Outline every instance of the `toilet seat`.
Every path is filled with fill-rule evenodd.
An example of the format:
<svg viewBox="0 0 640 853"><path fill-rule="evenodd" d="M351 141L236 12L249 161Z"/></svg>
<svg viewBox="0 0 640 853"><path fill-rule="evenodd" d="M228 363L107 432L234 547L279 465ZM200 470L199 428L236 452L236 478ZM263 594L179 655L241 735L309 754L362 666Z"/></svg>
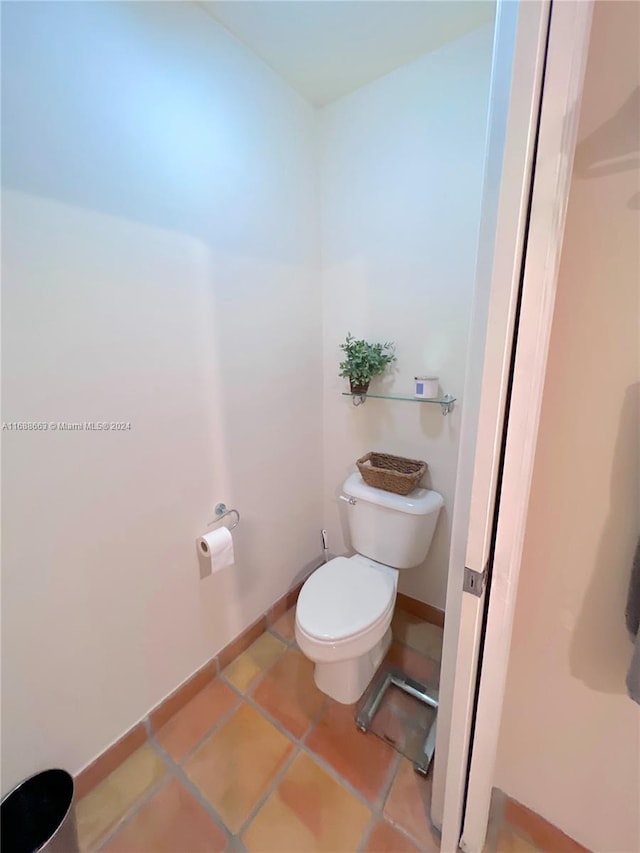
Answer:
<svg viewBox="0 0 640 853"><path fill-rule="evenodd" d="M353 558L337 557L318 568L304 584L297 603L296 617L297 626L309 640L319 643L338 643L356 639L375 631L381 625L388 626L395 602L397 579L397 571L361 557L357 556Z"/></svg>

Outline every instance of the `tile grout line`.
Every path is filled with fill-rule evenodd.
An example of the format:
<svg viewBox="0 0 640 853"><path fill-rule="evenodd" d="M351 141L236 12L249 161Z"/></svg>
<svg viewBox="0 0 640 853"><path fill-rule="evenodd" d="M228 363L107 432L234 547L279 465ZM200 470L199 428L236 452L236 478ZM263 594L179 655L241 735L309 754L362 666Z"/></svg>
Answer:
<svg viewBox="0 0 640 853"><path fill-rule="evenodd" d="M214 822L221 828L228 842L236 841L241 844L241 853L245 850L240 837L247 829L271 794L275 792L280 782L298 755L305 754L355 797L372 815L357 849L361 849L368 839L376 823L380 820L389 824L421 851L423 847L413 836L392 818L384 816L384 806L404 755L396 751L389 774L375 804L370 803L365 796L323 758L311 750L303 740L295 737L274 718L249 697L244 696L234 689L238 696L238 700L215 725L181 761L186 762L241 706L243 701L259 713L295 746L292 754L275 775L237 833L232 833L214 808L187 775L181 763L177 763L151 735L149 742L166 766L167 771L160 781L149 789L101 839L96 851L100 851L122 829L129 824L146 803L175 777L205 809ZM317 719L304 735L305 740L310 734Z"/></svg>
<svg viewBox="0 0 640 853"><path fill-rule="evenodd" d="M251 694L256 691L270 671L289 649L299 651L295 639L290 641L267 624L264 633L268 633L283 643L285 647L275 660L266 667L247 688L247 693L243 693L224 674L224 670L218 670L212 681L217 677L236 695L237 700L177 763L156 740L156 733L152 730L149 717L144 719L147 740L162 760L167 770L163 777L144 794L100 840L98 849L102 849L119 831L129 824L146 803L174 778L181 782L204 808L216 824L223 832L228 842L237 842L236 847L245 850L240 837L248 828L266 801L276 789L297 756L304 753L356 798L370 813L371 817L358 848L364 847L378 819L386 821L415 845L417 841L392 820L384 818L384 806L402 759L402 753L397 752L385 783L373 804L344 777L320 756L311 750L305 742L316 726L324 710L320 710L300 739L296 737L265 709L256 702ZM237 833L232 833L212 806L203 796L187 775L182 765L189 760L202 745L227 723L230 718L241 706L243 701L260 714L293 744L295 748L290 756L271 780L264 794L258 801ZM436 660L404 643L399 644L438 665Z"/></svg>
<svg viewBox="0 0 640 853"><path fill-rule="evenodd" d="M285 775L297 757L300 753L300 748L295 745L291 755L286 759L281 767L273 777L269 783L264 793L258 800L253 808L235 835L240 840L260 811L268 799L276 790Z"/></svg>
<svg viewBox="0 0 640 853"><path fill-rule="evenodd" d="M203 795L198 788L190 779L181 765L175 762L169 754L165 752L161 745L153 738L151 743L155 751L170 769L174 778L176 778L206 811L209 816L214 822L223 832L228 843L233 835L220 816L208 800Z"/></svg>
<svg viewBox="0 0 640 853"><path fill-rule="evenodd" d="M282 734L295 743L301 751L313 760L334 779L338 782L357 798L370 811L374 811L375 806L344 777L323 758L313 751L306 743L306 738L311 734L315 722L305 734L303 739L296 737L285 728L280 722L264 709L250 696L241 696L250 706L264 717Z"/></svg>
<svg viewBox="0 0 640 853"><path fill-rule="evenodd" d="M440 670L441 666L441 658L440 660L425 652L417 649L409 644L404 642L396 637L395 635L392 635L392 643L415 654L417 656L422 658L427 661L436 665Z"/></svg>
<svg viewBox="0 0 640 853"><path fill-rule="evenodd" d="M421 851L423 846L402 827L384 816L384 807L404 754L390 746L396 754L387 778L374 804L370 803L363 794L359 791L324 759L309 748L306 742L317 724L323 712L321 709L301 738L296 737L265 709L256 702L252 695L264 680L269 672L288 650L300 651L295 640L289 641L268 625L264 633L268 633L285 643L286 649L264 669L246 689L245 693L228 679L223 670L219 671L218 676L238 697L240 702L244 701L260 714L297 747L293 754L270 783L265 793L237 834L231 836L239 840L268 798L275 790L280 781L299 753L305 754L355 797L371 814L371 820L361 840L361 844L365 843L377 820L382 820L389 824ZM440 662L407 644L398 641L400 645L408 649L420 657L431 662L440 668ZM241 704L237 702L234 708L224 716L229 717ZM213 729L200 743L212 735ZM431 825L429 820L427 825L431 831ZM370 733L371 737L376 737L375 733ZM218 727L223 722L219 720Z"/></svg>
<svg viewBox="0 0 640 853"><path fill-rule="evenodd" d="M295 643L295 637L292 641L285 637L277 631L274 626L270 626L266 630L278 639L285 643L289 648L293 647Z"/></svg>
<svg viewBox="0 0 640 853"><path fill-rule="evenodd" d="M229 687L236 690L244 700L249 700L251 705L288 737L301 746L304 744L317 724L326 707L324 703L310 722L309 726L302 736L298 737L291 732L276 718L260 705L254 697L254 695L266 678L267 670L263 675L256 679L254 683L247 688L247 692L243 694L232 683L228 682ZM302 656L302 654L294 640L289 646L287 650L299 652ZM285 653L278 658L279 661ZM272 666L275 666L276 660ZM273 667L269 666L269 670Z"/></svg>
<svg viewBox="0 0 640 853"><path fill-rule="evenodd" d="M441 661L423 652L417 650L411 646L403 643L394 639L394 643L402 648L411 652L418 657L430 663L434 664L438 671L438 677L441 669Z"/></svg>
<svg viewBox="0 0 640 853"><path fill-rule="evenodd" d="M259 800L237 833L233 833L193 782L189 778L183 766L198 750L201 746L226 724L231 717L248 697L244 694L224 675L224 671L220 671L217 677L236 695L237 700L205 735L177 762L168 754L154 736L150 736L150 741L157 752L177 777L207 810L207 811L223 829L228 841L238 841L244 850L241 840L241 835L248 827L266 800L273 792L297 755L301 752L299 742L279 725L276 726L282 735L283 733L294 747L292 754L270 781L264 794ZM284 650L256 680L251 689L255 689L270 669L283 656ZM247 703L260 713L264 715L263 709L252 701Z"/></svg>
<svg viewBox="0 0 640 853"><path fill-rule="evenodd" d="M413 836L403 827L399 823L395 822L392 818L384 817L385 822L391 826L401 835L405 838L422 853L427 853L428 848L424 847L421 841ZM432 826L429 820L427 818L427 825L430 832L432 832Z"/></svg>
<svg viewBox="0 0 640 853"><path fill-rule="evenodd" d="M208 682L202 686L200 690L177 710L172 715L158 730L159 731L178 715L192 701L197 697L207 685L215 682L216 678L220 677L223 671L220 667L219 658L219 652L202 666L203 669L211 664L215 664L215 672ZM291 642L270 628L273 627L267 623L265 614L265 629L260 636L262 636L266 633L271 633L274 637L282 642L286 647L276 660L274 660L260 676L258 680L262 682L262 678L267 672L285 652L289 648L296 648L295 639ZM145 741L130 754L132 755L147 743L151 743L153 737L158 733L152 728L151 717L156 708L152 708L138 723L144 728L145 737ZM222 721L222 717L200 740L196 746L191 749L188 755L191 755L200 744L210 736ZM109 773L89 790L85 793L81 799L89 795L103 782L112 774ZM251 647L251 645L232 660L227 666L234 662ZM113 769L116 770L131 756L124 759ZM179 685L176 691L185 686L186 683ZM225 683L229 685L229 683L225 678ZM166 698L171 698L171 694ZM226 713L224 716L228 716Z"/></svg>
<svg viewBox="0 0 640 853"><path fill-rule="evenodd" d="M166 751L157 737L157 733L151 733L149 737L149 742L157 744L164 754L168 754L170 761L181 767L187 761L203 746L205 742L215 734L222 726L226 724L235 711L240 707L241 702L237 699L229 709L224 713L188 751L178 760L175 759Z"/></svg>
<svg viewBox="0 0 640 853"><path fill-rule="evenodd" d="M427 850L421 842L399 823L393 818L384 814L384 805L380 817L413 844L422 853ZM431 821L429 816L425 815L425 820L428 830L431 834L438 833ZM397 772L403 759L410 761L404 754L398 753Z"/></svg>
<svg viewBox="0 0 640 853"><path fill-rule="evenodd" d="M231 837L230 843L227 849L226 853L247 853L247 849L239 836L235 835Z"/></svg>
<svg viewBox="0 0 640 853"><path fill-rule="evenodd" d="M374 828L379 821L385 821L383 809L397 773L402 758L402 754L394 750L396 754L378 799L370 821L364 832L357 851L364 851L372 833Z"/></svg>
<svg viewBox="0 0 640 853"><path fill-rule="evenodd" d="M300 738L296 737L290 732L274 717L265 709L263 708L250 696L242 696L242 698L273 725L283 734L295 743L299 749L309 756L315 759L317 763L329 772L332 777L349 789L353 793L371 810L371 806L361 794L328 763L309 748L305 742L312 730L317 720L312 723L307 732Z"/></svg>
<svg viewBox="0 0 640 853"><path fill-rule="evenodd" d="M251 644L228 663L225 669L229 666L243 654L262 636L266 633L270 633L274 637L282 642L288 648L298 651L300 651L296 641L295 636L290 640L282 634L279 633L275 627L275 622L279 621L283 616L296 608L296 601L273 623L269 623L266 610L262 617L264 620L264 629L261 635L254 640ZM187 679L187 681L179 685L173 693L168 695L159 705L151 709L144 717L140 719L137 725L141 725L145 729L146 741L153 732L151 722L151 718L161 705L188 684L191 679ZM223 671L220 667L220 662L219 657L224 648L203 664L203 665L194 675L198 674L200 670L204 670L209 666L213 665L215 671L207 683L212 683ZM441 661L426 653L410 645L394 635L392 640L397 644L440 666ZM183 704L174 713L163 725L165 725L183 709L195 696ZM85 797L96 787L98 783L85 793ZM235 642L241 636L243 632L231 641L231 643ZM306 578L310 577L314 570L312 570ZM198 691L199 694L206 684ZM404 612L411 615L408 611L404 611L400 608ZM321 563L315 568L320 568ZM266 669L271 669L272 664ZM433 624L426 621L425 624ZM300 586L305 582L303 580Z"/></svg>
<svg viewBox="0 0 640 853"><path fill-rule="evenodd" d="M291 733L275 718L258 704L253 697L247 694L243 694L231 683L227 682L228 686L245 702L264 717L269 722L277 728L280 733L285 735L290 740L294 742L298 747L302 747L302 740Z"/></svg>
<svg viewBox="0 0 640 853"><path fill-rule="evenodd" d="M147 731L147 742L157 744L162 751L163 755L167 755L170 761L180 767L192 757L204 743L226 724L235 711L239 708L245 696L224 674L224 670L219 670L212 682L218 679L236 695L236 701L177 762L166 752L157 738L157 734L177 716L190 702L178 710L156 733L152 728L148 717L144 720ZM285 652L284 650L256 679L251 686L252 691L256 689L273 666L281 659ZM273 635L287 645L286 640L278 635Z"/></svg>
<svg viewBox="0 0 640 853"><path fill-rule="evenodd" d="M374 828L379 820L379 816L373 812L370 819L356 848L356 853L364 853Z"/></svg>
<svg viewBox="0 0 640 853"><path fill-rule="evenodd" d="M115 824L107 829L98 839L95 846L87 848L87 853L91 853L91 851L100 851L114 838L117 833L132 821L142 807L145 805L171 781L172 775L170 770L165 763L166 771L161 778L142 794L119 819Z"/></svg>
<svg viewBox="0 0 640 853"><path fill-rule="evenodd" d="M441 662L432 656L419 649L416 648L409 643L405 641L394 633L394 640L401 645L412 650L421 655L435 661L437 663ZM426 625L431 625L442 635L440 639L440 656L442 651L442 640L444 632L444 629L429 622L424 620L420 620L421 624ZM394 619L397 612L394 608ZM405 612L400 608L400 612ZM393 630L393 624L392 626L392 632Z"/></svg>
<svg viewBox="0 0 640 853"><path fill-rule="evenodd" d="M410 651L429 662L435 664L439 671L441 668L441 649L439 659L426 652L413 646L401 638L397 637L392 630L392 642ZM294 637L291 641L277 632L273 625L268 625L265 631L270 633L278 639L282 640L289 648L300 650ZM436 690L439 688L427 683L428 687ZM433 626L442 632L444 630L438 626ZM424 624L433 624L428 622L424 622Z"/></svg>
<svg viewBox="0 0 640 853"><path fill-rule="evenodd" d="M385 805L401 764L404 756L401 752L394 750L396 754L395 758L384 786L383 786L380 799L379 809L380 815L383 815Z"/></svg>
<svg viewBox="0 0 640 853"><path fill-rule="evenodd" d="M162 778L143 794L123 815L118 822L108 829L99 839L99 845L95 850L100 850L126 825L132 820L140 809L168 783L172 777L184 782L184 777L188 778L180 766L164 749L156 738L156 733L151 726L150 717L144 719L147 738L146 742L161 759L166 767L166 771ZM236 700L231 708L227 710L194 746L186 753L181 762L188 760L220 727L224 725L241 704L240 698ZM225 833L228 837L232 837L222 821ZM189 780L187 787L193 792L192 784ZM177 711L170 719L174 719L181 711ZM214 813L217 823L221 819ZM198 795L199 801L206 806L206 800L204 804ZM176 769L180 771L176 777Z"/></svg>
<svg viewBox="0 0 640 853"><path fill-rule="evenodd" d="M218 670L211 683L219 678L236 696L236 701L205 733L187 752L179 761L175 761L164 749L157 737L161 730L167 725L203 691L200 691L171 717L157 732L153 730L149 715L144 720L148 743L156 743L162 751L163 755L167 755L170 761L178 766L182 765L193 756L196 751L220 728L224 725L238 708L245 695L224 674L226 668ZM273 666L282 658L286 650L285 650L257 676L254 683L250 685L251 691L255 690L264 679ZM294 647L284 638L267 628L264 633L268 632L284 643L287 648ZM229 665L239 658L235 658Z"/></svg>
<svg viewBox="0 0 640 853"><path fill-rule="evenodd" d="M264 793L257 802L245 821L233 838L239 842L243 849L242 836L248 829L268 799L277 789L280 783L297 757L303 752L303 742L286 729L282 724L258 704L253 698L253 694L263 682L270 671L288 650L298 650L295 638L289 640L277 631L273 625L267 625L266 631L285 644L285 650L248 685L244 693L224 675L224 670L219 673L222 679L238 696L240 700L245 702L269 722L284 736L293 743L294 748L290 756L271 780ZM306 737L317 721L317 717L312 722L308 730L302 737Z"/></svg>
<svg viewBox="0 0 640 853"><path fill-rule="evenodd" d="M434 679L430 678L423 682L426 687L437 692L439 691L439 678L441 665L441 661L415 648L404 642L393 637L392 641L409 650L429 663L433 663L438 671L436 678L438 683L433 683ZM423 726L420 723L413 719L409 713L399 708L397 713L405 727L410 727L412 731L419 731L421 734ZM268 626L267 630L277 638L285 642L288 648L293 650L300 651L295 639L295 637L290 641L275 630L273 626ZM264 679L262 674L250 689L252 694ZM317 718L313 722L310 730L300 739L304 742L317 722ZM398 750L390 744L395 751L402 755L402 751ZM246 695L250 695L248 687Z"/></svg>
<svg viewBox="0 0 640 853"><path fill-rule="evenodd" d="M397 752L388 778L373 804L344 777L324 759L309 748L306 742L316 726L323 712L322 708L300 738L295 737L275 718L255 701L252 695L264 681L271 670L288 650L300 651L294 638L290 640L278 632L274 624L269 624L265 616L265 628L254 643L267 633L282 643L284 647L279 655L263 670L257 676L244 693L227 679L215 655L216 672L211 680L218 678L236 695L237 700L177 763L158 742L148 714L142 721L147 741L165 764L166 771L162 778L145 792L99 840L97 850L101 848L129 823L142 808L174 778L183 783L212 817L228 839L239 839L264 803L275 789L297 755L304 753L362 803L371 813L370 825L363 837L361 844L365 842L377 819L381 819L393 826L414 843L415 839L393 820L384 818L384 806L402 759L402 753ZM231 833L217 813L187 776L182 766L220 729L241 706L242 702L248 704L268 721L296 747L291 756L271 781L265 793L237 834ZM439 667L442 663L431 655L394 636L393 642ZM164 725L180 713L180 708ZM295 607L294 603L279 619ZM248 652L250 646L240 654ZM238 659L239 654L229 665Z"/></svg>
<svg viewBox="0 0 640 853"><path fill-rule="evenodd" d="M283 643L285 647L279 655L262 670L258 673L245 689L248 691L249 689L254 690L262 683L266 676L275 665L284 655L289 648L285 640L272 633L267 629L255 642L261 638L264 634L269 633L276 639ZM235 661L239 659L240 655L222 670L220 670L217 677L221 678L227 685L232 688L238 693L243 696L245 695L240 690L228 677L225 672ZM247 649L242 654L249 650Z"/></svg>

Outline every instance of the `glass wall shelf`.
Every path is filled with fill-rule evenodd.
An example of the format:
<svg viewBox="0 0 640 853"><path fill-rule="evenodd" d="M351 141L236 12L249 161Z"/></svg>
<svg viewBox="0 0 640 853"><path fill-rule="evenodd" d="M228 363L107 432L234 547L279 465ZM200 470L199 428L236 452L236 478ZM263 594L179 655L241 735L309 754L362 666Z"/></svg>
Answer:
<svg viewBox="0 0 640 853"><path fill-rule="evenodd" d="M408 401L418 403L436 404L441 406L443 416L445 416L453 410L456 399L454 396L447 394L440 398L423 398L412 396L408 396L385 394L368 393L364 394L356 394L349 392L342 392L342 396L350 396L355 407L363 404L367 398L393 400Z"/></svg>

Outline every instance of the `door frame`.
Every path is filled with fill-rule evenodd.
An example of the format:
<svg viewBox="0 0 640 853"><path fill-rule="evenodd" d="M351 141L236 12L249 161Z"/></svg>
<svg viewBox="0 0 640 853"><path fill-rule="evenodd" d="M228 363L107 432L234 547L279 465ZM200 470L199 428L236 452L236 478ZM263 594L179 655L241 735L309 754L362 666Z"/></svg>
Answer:
<svg viewBox="0 0 640 853"><path fill-rule="evenodd" d="M465 566L481 572L487 562L491 543L491 524L496 491L525 230L550 7L549 1L520 3L498 0L495 21L484 174L473 306L467 362L452 529L440 687L440 699L430 819L442 832L442 850L456 850L461 834L478 665L486 592L477 597L463 593Z"/></svg>
<svg viewBox="0 0 640 853"><path fill-rule="evenodd" d="M556 0L552 6L547 57L526 249L523 260L523 280L504 447L500 496L497 512L491 586L488 605L469 775L465 818L460 846L469 853L481 851L485 840L508 667L511 638L540 419L549 346L573 168L593 11L593 0Z"/></svg>
<svg viewBox="0 0 640 853"><path fill-rule="evenodd" d="M510 644L563 237L594 0L563 0L515 3L498 1L492 89L499 79L495 63L501 36L513 29L511 78L503 137L503 151L489 135L474 311L470 345L471 357L480 357L480 368L469 365L461 443L471 440L472 450L461 450L453 528L432 812L433 823L442 828L442 850L448 853L460 847L467 853L480 853L485 841L509 657ZM490 592L477 597L461 591L465 566L490 573ZM499 188L492 199L490 180L491 158L500 158Z"/></svg>

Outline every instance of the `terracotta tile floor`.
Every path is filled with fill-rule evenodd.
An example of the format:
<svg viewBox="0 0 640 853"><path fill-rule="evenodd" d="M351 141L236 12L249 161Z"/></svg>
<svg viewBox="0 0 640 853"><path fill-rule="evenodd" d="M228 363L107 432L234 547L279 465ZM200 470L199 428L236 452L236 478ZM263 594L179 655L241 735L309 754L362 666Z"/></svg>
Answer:
<svg viewBox="0 0 640 853"><path fill-rule="evenodd" d="M160 729L155 737L128 759L77 805L81 851L108 851L114 853L190 853L224 851L255 853L353 853L406 853L438 851L438 839L428 821L432 779L416 775L410 763L381 738L360 733L354 723L355 706L342 706L320 693L313 680L313 666L297 649L293 633L294 611L293 607ZM437 687L443 631L400 612L394 619L394 642L387 660ZM421 727L420 713L402 694L390 697L385 725L402 741L402 720L409 717ZM535 849L510 828L492 824L488 852L521 853Z"/></svg>

